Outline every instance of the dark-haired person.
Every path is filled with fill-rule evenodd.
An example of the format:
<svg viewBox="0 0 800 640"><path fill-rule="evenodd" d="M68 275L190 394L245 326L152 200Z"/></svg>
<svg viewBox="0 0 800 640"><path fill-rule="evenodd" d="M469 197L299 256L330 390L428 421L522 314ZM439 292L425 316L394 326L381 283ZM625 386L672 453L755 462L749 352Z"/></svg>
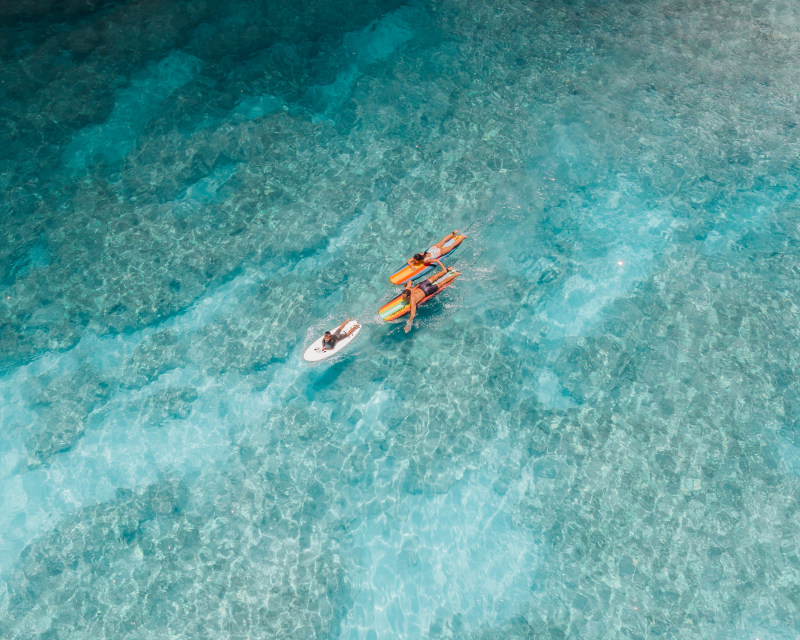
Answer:
<svg viewBox="0 0 800 640"><path fill-rule="evenodd" d="M409 333L414 318L416 314L417 306L420 301L438 291L438 286L435 282L451 270L444 267L438 260L437 262L443 269L430 277L424 280L417 285L413 287L411 280L407 281L401 294L404 300L408 301L410 305L410 315L405 325L405 332Z"/></svg>
<svg viewBox="0 0 800 640"><path fill-rule="evenodd" d="M416 267L420 262L428 265L436 263L444 269L440 259L443 253L443 245L457 235L459 231L455 230L454 231L428 249L427 251L415 254L412 258L407 261L407 264L412 267Z"/></svg>
<svg viewBox="0 0 800 640"><path fill-rule="evenodd" d="M357 324L352 327L347 333L343 333L342 330L347 323L351 321L348 317L343 323L332 332L330 331L325 331L322 340L322 350L325 351L333 349L338 341L350 335L359 325Z"/></svg>

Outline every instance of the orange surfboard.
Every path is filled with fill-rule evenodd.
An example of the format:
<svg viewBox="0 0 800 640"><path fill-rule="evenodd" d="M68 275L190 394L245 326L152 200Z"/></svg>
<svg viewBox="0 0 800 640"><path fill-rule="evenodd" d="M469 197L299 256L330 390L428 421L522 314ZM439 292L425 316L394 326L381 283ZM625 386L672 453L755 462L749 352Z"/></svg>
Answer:
<svg viewBox="0 0 800 640"><path fill-rule="evenodd" d="M402 295L398 295L380 308L379 313L380 317L385 321L390 322L410 312L410 303L402 298ZM424 303L432 297L451 284L461 273L457 271L450 271L435 282L439 288L435 292L421 300L418 304L418 306Z"/></svg>
<svg viewBox="0 0 800 640"><path fill-rule="evenodd" d="M394 284L402 285L409 280L421 279L429 273L436 265L428 265L423 262L414 262L412 266L407 264L390 276L390 281ZM443 243L441 240L438 244L441 248L442 253L439 259L445 262L446 257L452 257L453 253L467 236L461 235L456 235Z"/></svg>

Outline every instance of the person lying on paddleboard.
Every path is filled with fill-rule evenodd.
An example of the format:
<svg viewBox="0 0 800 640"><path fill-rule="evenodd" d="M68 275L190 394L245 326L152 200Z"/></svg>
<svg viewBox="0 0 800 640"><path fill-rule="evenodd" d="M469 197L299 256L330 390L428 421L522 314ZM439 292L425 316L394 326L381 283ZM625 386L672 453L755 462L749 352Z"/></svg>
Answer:
<svg viewBox="0 0 800 640"><path fill-rule="evenodd" d="M417 264L422 263L429 265L435 263L444 269L444 267L440 261L443 251L443 245L457 235L459 231L455 230L439 242L435 244L426 251L424 252L415 254L412 258L407 261L408 266L415 267Z"/></svg>
<svg viewBox="0 0 800 640"><path fill-rule="evenodd" d="M343 323L332 332L330 331L325 331L322 341L322 351L332 350L338 341L350 335L359 325L357 324L352 327L346 334L342 332L343 327L351 320L348 317Z"/></svg>
<svg viewBox="0 0 800 640"><path fill-rule="evenodd" d="M438 285L434 283L450 270L444 267L437 259L437 263L442 267L442 271L438 272L429 278L425 279L417 285L413 286L410 280L406 282L401 296L410 303L410 316L405 325L405 333L409 332L416 313L417 305L420 301L438 291Z"/></svg>

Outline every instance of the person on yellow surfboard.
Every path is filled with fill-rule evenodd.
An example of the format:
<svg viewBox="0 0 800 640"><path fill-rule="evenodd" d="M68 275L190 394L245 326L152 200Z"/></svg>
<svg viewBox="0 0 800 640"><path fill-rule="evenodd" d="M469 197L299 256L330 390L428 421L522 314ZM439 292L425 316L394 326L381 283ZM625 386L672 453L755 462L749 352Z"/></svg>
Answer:
<svg viewBox="0 0 800 640"><path fill-rule="evenodd" d="M438 272L429 278L425 279L417 285L413 286L410 280L405 283L402 295L403 299L409 302L410 308L410 316L405 325L404 332L409 333L413 320L416 314L417 305L420 301L438 291L438 285L434 283L447 273L453 268L445 268L438 259L436 262L442 267L442 271Z"/></svg>

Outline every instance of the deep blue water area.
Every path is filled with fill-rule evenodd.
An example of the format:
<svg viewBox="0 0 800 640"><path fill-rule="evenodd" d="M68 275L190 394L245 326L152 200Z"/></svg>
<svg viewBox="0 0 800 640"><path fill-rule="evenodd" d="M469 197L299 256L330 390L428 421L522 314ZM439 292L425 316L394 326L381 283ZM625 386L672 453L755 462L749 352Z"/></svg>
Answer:
<svg viewBox="0 0 800 640"><path fill-rule="evenodd" d="M800 6L793 0L690 0L551 2L473 0L352 2L20 0L0 9L0 639L393 639L787 639L800 637L800 56ZM421 309L410 333L380 320L376 310L396 294L387 278L404 260L456 228L467 232L456 282ZM314 339L349 316L364 328L341 355L312 366L301 355Z"/></svg>

